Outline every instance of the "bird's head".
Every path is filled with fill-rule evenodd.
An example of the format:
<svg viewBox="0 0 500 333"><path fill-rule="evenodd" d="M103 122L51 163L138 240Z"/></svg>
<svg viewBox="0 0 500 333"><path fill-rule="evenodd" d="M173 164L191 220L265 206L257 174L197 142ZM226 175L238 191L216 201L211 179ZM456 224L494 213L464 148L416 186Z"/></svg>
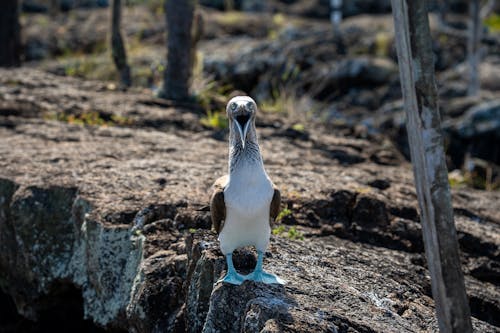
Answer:
<svg viewBox="0 0 500 333"><path fill-rule="evenodd" d="M254 123L257 110L257 107L255 102L251 97L247 96L236 96L229 101L227 105L226 110L228 116L230 129L234 134L238 133L242 145L244 149L247 136L252 125Z"/></svg>

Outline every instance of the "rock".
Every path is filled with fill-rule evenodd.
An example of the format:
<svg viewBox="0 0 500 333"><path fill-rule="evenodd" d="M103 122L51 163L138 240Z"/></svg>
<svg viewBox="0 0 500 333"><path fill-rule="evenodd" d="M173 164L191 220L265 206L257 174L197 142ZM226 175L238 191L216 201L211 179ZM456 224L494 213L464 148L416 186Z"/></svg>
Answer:
<svg viewBox="0 0 500 333"><path fill-rule="evenodd" d="M26 20L21 21L24 40L24 54L25 60L46 60L48 66L42 65L43 68L56 68L62 71L62 75L66 75L65 68L71 63L64 59L58 68L51 57L71 58L78 63L78 59L74 58L75 54L87 54L97 59L101 53L105 51L109 42L107 35L109 28L109 9L100 7L107 7L108 0L91 0L87 1L59 0L61 10L66 11L71 10L71 14L61 13L53 18L47 14L26 14ZM152 42L164 43L164 19L159 20L146 6L123 6L123 20L130 23L123 25L122 29L125 36L133 36L142 40L147 39ZM160 61L158 57L148 56L147 61L151 62Z"/></svg>
<svg viewBox="0 0 500 333"><path fill-rule="evenodd" d="M287 299L284 288L280 286L270 286L267 288L263 288L256 283L250 282L243 288L224 285L221 284L215 287L211 295L209 309L203 331L204 332L229 331L234 332L242 331L247 332L260 332L264 327L268 321L272 320L276 322L290 322L293 320L288 312L289 303L292 301Z"/></svg>
<svg viewBox="0 0 500 333"><path fill-rule="evenodd" d="M379 164L370 157L383 150L396 157L395 148L374 137L365 139L333 134L311 124L307 139L276 134L282 130L275 117L260 113L258 129L267 171L280 190L293 219L288 220L287 231L273 237L265 258L265 268L289 281L284 287L245 282L241 287L214 284L227 269L214 233L209 228L207 206L211 184L227 168L227 143L212 139L212 133L199 125L199 112L162 103L133 90L126 93L107 91L104 84L56 76L26 68L0 71L0 104L9 106L0 110L0 308L21 315L0 320L0 332L12 327L30 327L26 317L47 331L58 330L47 323L55 321L68 331L86 328L99 331L164 332L214 332L233 328L250 332L335 332L435 331L437 327L425 261L411 167L400 158L389 164ZM500 293L496 278L499 254L500 193L465 188L453 190L455 214L475 330L495 332L500 310ZM94 109L100 119L130 118L132 122L86 123L80 125L48 117L54 112L76 115ZM236 268L245 274L255 267L255 252L245 248L234 255ZM375 179L387 180L391 186L384 190L366 185Z"/></svg>
<svg viewBox="0 0 500 333"><path fill-rule="evenodd" d="M500 88L497 78L500 73L498 66L500 63L500 58L493 49L489 53L489 55L485 56L481 61L479 65L479 76L481 89L494 92L499 90ZM464 58L462 61L455 64L457 66L446 66L446 70L441 74L442 78L441 80L444 84L445 88L447 86L453 87L454 84L456 88L452 90L456 95L462 93L462 85L466 85L466 81L462 79L468 75L469 68ZM465 90L466 86L464 86Z"/></svg>
<svg viewBox="0 0 500 333"><path fill-rule="evenodd" d="M500 132L500 100L490 102L481 104L468 110L464 116L453 126L458 135L466 139Z"/></svg>
<svg viewBox="0 0 500 333"><path fill-rule="evenodd" d="M260 0L241 0L241 8L243 11L252 12L261 12L265 11L266 7L266 1Z"/></svg>
<svg viewBox="0 0 500 333"><path fill-rule="evenodd" d="M314 96L319 99L324 99L330 94L335 91L346 91L355 87L365 88L380 85L388 82L397 78L397 68L395 63L388 59L363 57L350 58L340 61L333 67L330 65L316 67L309 76L311 79L315 77L317 81L322 84L314 90L318 93ZM354 104L366 105L373 107L379 103L358 101ZM313 82L305 82L311 85L313 85Z"/></svg>
<svg viewBox="0 0 500 333"><path fill-rule="evenodd" d="M390 186L390 182L386 180L382 179L376 179L374 180L369 182L368 185L379 189L382 190L388 189Z"/></svg>
<svg viewBox="0 0 500 333"><path fill-rule="evenodd" d="M500 76L500 71L499 67L500 63L500 57L491 57L480 63L479 67L480 73L480 84L482 89L493 91L500 91L500 83L498 79Z"/></svg>
<svg viewBox="0 0 500 333"><path fill-rule="evenodd" d="M99 7L106 7L110 4L108 0L81 0L77 1L73 0L59 0L57 4L58 10L67 11L75 8L82 7L92 8ZM50 6L47 1L33 0L23 0L22 3L22 11L26 13L45 13L49 11Z"/></svg>
<svg viewBox="0 0 500 333"><path fill-rule="evenodd" d="M308 132L304 130L299 130L295 128L292 126L293 127L288 127L283 130L278 130L276 134L274 135L278 136L282 136L294 139L303 140L307 141L308 139L309 141L310 136Z"/></svg>
<svg viewBox="0 0 500 333"><path fill-rule="evenodd" d="M47 290L54 279L67 277L69 264L73 253L74 236L72 231L74 227L71 217L72 207L76 197L76 188L50 187L46 188L34 187L26 187L17 189L15 194L10 198L8 210L9 218L2 226L0 234L3 243L11 243L10 239L16 239L19 253L3 259L14 265L12 269L5 272L7 281L21 281L25 288L30 288L34 290ZM20 313L31 319L37 319L37 309L33 309L30 304L37 299L43 297L43 291L29 295L34 300L24 299L17 303ZM4 180L4 185L7 191L16 186ZM17 276L20 272L30 271L28 278ZM17 223L8 224L11 219ZM9 286L14 289L21 286ZM7 215L5 210L2 215Z"/></svg>
<svg viewBox="0 0 500 333"><path fill-rule="evenodd" d="M447 118L456 118L461 116L469 109L478 104L482 102L481 98L477 96L465 96L463 97L459 97L448 100L440 106L442 114Z"/></svg>
<svg viewBox="0 0 500 333"><path fill-rule="evenodd" d="M316 215L326 224L332 224L339 222L349 226L352 219L352 212L356 199L356 194L345 190L331 192L328 200L319 200L315 202L311 202L311 207Z"/></svg>
<svg viewBox="0 0 500 333"><path fill-rule="evenodd" d="M223 41L224 44L230 44L230 51L225 50L219 42L215 45L211 45L209 50L211 50L204 59L203 70L209 75L213 75L218 80L222 80L233 85L236 89L249 92L253 90L258 84L261 76L270 68L277 69L285 60L284 56L270 58L269 51L276 54L276 50L267 50L268 47L267 42L263 43L257 43L247 38L239 38L235 40L232 38L227 41Z"/></svg>
<svg viewBox="0 0 500 333"><path fill-rule="evenodd" d="M299 0L297 1L281 1L279 2L292 3L288 6L276 5L281 10L294 15L298 15L306 17L328 19L330 16L330 2L327 0L316 0L312 1L308 0ZM359 15L365 13L379 14L384 13L389 13L391 8L389 0L370 0L366 1L355 0L351 1L342 1L342 13L344 17Z"/></svg>
<svg viewBox="0 0 500 333"><path fill-rule="evenodd" d="M226 6L226 4L224 0L199 0L199 4L203 6L215 8L220 10L224 10Z"/></svg>
<svg viewBox="0 0 500 333"><path fill-rule="evenodd" d="M32 13L43 13L48 11L48 7L44 4L38 3L35 1L23 1L21 7L21 8L23 12Z"/></svg>
<svg viewBox="0 0 500 333"><path fill-rule="evenodd" d="M288 280L286 286L272 286L247 282L240 286L224 284L213 285L214 280L223 274L223 258L221 254L217 255L214 242L205 242L213 237L203 233L196 233L191 245L199 248L198 261L190 263L196 267L193 278L200 287L191 289L198 295L198 290L208 290L204 298L196 297L189 298L199 306L202 301L206 302L203 311L192 312L197 315L200 325L191 331L211 332L230 331L260 332L264 330L298 332L309 331L321 331L362 332L366 330L377 332L393 329L413 331L422 326L420 317L431 301L429 281L424 277L425 285L414 289L409 286L414 284L410 281L422 279L423 270L408 271L412 256L385 253L385 260L372 261L372 265L358 270L359 261L367 260L376 253L381 256L386 250L369 248L357 245L346 248L328 245L327 237L313 242L300 242L274 238L270 250L273 254L269 261L268 269ZM294 269L285 276L281 262ZM344 244L342 240L334 239L337 246ZM358 312L367 302L370 308ZM335 281L333 288L329 287L327 281ZM377 318L387 318L380 322ZM322 295L318 300L315 295ZM302 256L307 256L307 262Z"/></svg>
<svg viewBox="0 0 500 333"><path fill-rule="evenodd" d="M465 97L461 96L442 96L440 106L443 119L442 123L444 142L447 147L448 169L468 169L464 162L468 158L479 158L498 165L500 153L491 143L498 141L499 125L499 100L494 96ZM410 155L406 130L406 125L404 121L404 111L400 103L391 103L376 111L374 115L364 120L373 132L382 131L388 135L407 159L410 160ZM390 159L384 158L385 151L379 151L382 155L372 157L373 161L379 161L383 163L391 163Z"/></svg>
<svg viewBox="0 0 500 333"><path fill-rule="evenodd" d="M330 31L322 27L303 34L299 38L294 34L289 34L286 29L277 39L270 41L257 41L246 38L233 38L222 41L215 41L206 46L203 68L207 75L212 75L217 79L232 85L237 89L250 92L262 99L272 96L272 90L279 85L296 85L300 91L312 91L314 97L320 100L328 100L332 94L345 94L348 90L367 89L366 95L363 99L354 98L354 104L376 108L380 103L378 95L369 92L373 87L397 80L397 66L393 61L387 58L372 58L363 56L346 58L335 57L338 52L334 38Z"/></svg>
<svg viewBox="0 0 500 333"><path fill-rule="evenodd" d="M370 227L375 226L386 226L389 222L389 221L385 205L384 203L378 200L368 197L359 197L353 211L352 222L362 226Z"/></svg>
<svg viewBox="0 0 500 333"><path fill-rule="evenodd" d="M183 286L187 273L187 257L182 234L175 228L172 220L165 219L148 224L143 230L142 234L151 241L144 245L144 258L134 286L133 295L126 310L130 326L129 330L133 329L138 332L152 332L156 331L183 332L185 328L183 308L185 293Z"/></svg>
<svg viewBox="0 0 500 333"><path fill-rule="evenodd" d="M361 84L379 84L384 83L397 73L397 69L394 63L390 59L376 58L374 59L370 58L360 57L358 58L350 59L340 63L333 79L341 80L342 79L346 79L355 81L359 79Z"/></svg>
<svg viewBox="0 0 500 333"><path fill-rule="evenodd" d="M464 159L466 154L492 162L498 165L500 164L500 151L498 147L490 145L494 142L500 141L500 100L494 100L473 106L460 117L444 122L443 127L456 142L451 146L454 150L450 152L455 160Z"/></svg>

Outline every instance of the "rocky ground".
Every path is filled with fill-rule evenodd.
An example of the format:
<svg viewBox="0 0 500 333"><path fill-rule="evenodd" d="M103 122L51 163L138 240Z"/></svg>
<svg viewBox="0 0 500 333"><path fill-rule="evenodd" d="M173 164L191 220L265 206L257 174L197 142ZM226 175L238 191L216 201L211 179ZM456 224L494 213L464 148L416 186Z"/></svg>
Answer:
<svg viewBox="0 0 500 333"><path fill-rule="evenodd" d="M405 131L394 43L393 21L389 11L389 1L381 0L348 2L343 10L346 16L335 35L328 20L320 20L326 12L327 1L302 1L273 1L267 13L251 13L217 10L217 1L209 1L213 7L198 7L203 34L198 44L194 77L194 92L203 100L210 100L212 95L237 89L252 95L264 109L284 112L298 123L315 122L328 125L338 130L347 129L358 133L385 133L408 160L409 152ZM465 15L452 11L447 17L448 26L444 26L433 12L430 17L440 98L450 170L456 170L477 188L498 188L500 184L500 147L489 143L500 141L500 86L498 78L500 74L500 36L493 30L485 34L482 46L483 57L480 65L481 93L475 97L467 96L466 36ZM54 74L104 80L116 87L117 76L108 50L109 9L105 8L80 9L50 17L46 14L26 14L23 18L26 66L44 69ZM160 85L165 64L165 26L161 2L150 1L148 5L124 7L123 27L134 86L154 90ZM470 174L479 174L479 179L470 181ZM484 177L489 171L492 175L491 180ZM220 112L220 105L211 109ZM448 33L453 26L455 33ZM236 9L241 2L235 1Z"/></svg>
<svg viewBox="0 0 500 333"><path fill-rule="evenodd" d="M109 91L106 83L61 77L26 68L0 71L0 307L7 316L0 318L0 330L8 332L76 331L185 332L222 332L226 331L263 332L406 332L437 331L410 166L389 139L371 134L345 136L321 126L298 130L290 121L272 113L260 113L258 130L267 171L283 193L283 214L266 255L265 266L289 282L283 287L246 283L241 286L213 285L226 268L210 225L208 205L211 182L227 171L227 133L204 128L200 123L202 112L189 105L173 105L138 91L123 92ZM453 188L455 215L474 327L479 332L500 331L500 192ZM255 255L250 248L235 255L236 266L242 271L250 271L255 263Z"/></svg>
<svg viewBox="0 0 500 333"><path fill-rule="evenodd" d="M344 21L335 35L328 20L328 0L270 1L267 13L221 11L227 1L200 1L204 35L198 43L193 86L198 103L174 103L152 97L165 69L165 34L162 0L124 8L123 26L135 88L120 92L108 50L109 8L95 8L106 1L79 1L89 7L49 16L36 0L23 2L26 10L43 12L22 14L25 68L0 71L0 314L0 332L261 332L420 332L437 331L408 154L389 0L344 1ZM489 32L482 41L481 91L478 97L466 97L465 38L445 32L433 13L431 18L441 110L454 204L455 218L474 326L477 332L500 332L500 145L500 132L499 37ZM241 286L213 285L226 268L210 225L208 202L212 182L227 171L227 135L222 118L207 119L207 109L217 114L234 88L255 96L262 109L257 123L266 169L283 194L282 212L265 259L265 266L289 282L283 287L246 283ZM451 0L447 24L463 32L465 1ZM255 252L248 248L234 255L237 269L248 273L255 264ZM234 1L235 9L243 9L241 1Z"/></svg>

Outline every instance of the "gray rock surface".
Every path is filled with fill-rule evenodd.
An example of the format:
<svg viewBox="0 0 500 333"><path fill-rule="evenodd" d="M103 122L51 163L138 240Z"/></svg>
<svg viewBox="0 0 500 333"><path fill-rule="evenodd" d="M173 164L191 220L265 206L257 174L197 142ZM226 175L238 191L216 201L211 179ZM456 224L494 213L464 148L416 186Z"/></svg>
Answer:
<svg viewBox="0 0 500 333"><path fill-rule="evenodd" d="M399 150L409 159L403 113L391 109L401 98L395 59L393 20L389 12L389 1L343 1L344 18L338 34L333 34L330 22L306 17L329 16L327 0L300 0L296 1L268 1L269 13L226 12L204 6L225 7L225 1L203 1L199 9L203 19L203 36L198 44L199 60L203 62L203 80L196 81L197 92L206 93L205 87L221 91L229 87L245 91L272 109L292 108L301 122L306 116L328 123L336 130L343 129L362 138L366 132L381 132L389 135ZM75 9L69 17L65 14L49 17L44 14L27 14L23 24L25 39L25 59L30 61L30 66L42 68L60 75L74 75L111 80L115 79L115 73L106 52L109 11L105 8ZM444 33L435 14L431 14L430 21L434 39L433 50L436 56L436 67L444 120L453 120L477 104L499 98L499 63L500 45L492 32L488 34L482 47L483 57L480 65L481 89L480 98L466 98L466 39ZM131 58L134 84L154 89L159 86L165 64L164 49L164 20L161 3L157 1L147 5L124 7L124 34L134 54ZM447 136L450 169L467 170L465 152L498 165L498 149L489 149L494 136L480 135L471 140L465 139L451 131ZM452 14L448 18L456 28L465 29L464 16ZM451 11L463 12L464 1L448 1ZM144 120L147 126L159 126L154 117ZM166 118L161 111L156 114L172 126L177 123ZM98 107L103 116L111 116L106 107ZM23 109L26 113L33 112L28 101ZM379 15L359 14L367 11L383 13ZM241 7L242 1L232 1L237 9ZM302 105L295 105L293 99L299 99ZM79 108L80 104L71 102L67 104ZM498 171L491 182L498 182ZM92 105L92 101L84 103L85 107ZM213 78L216 83L205 84ZM65 107L68 111L73 112L72 107ZM142 47L134 47L139 42Z"/></svg>
<svg viewBox="0 0 500 333"><path fill-rule="evenodd" d="M80 304L84 318L107 331L122 330L133 332L224 332L228 330L247 332L408 332L437 330L421 238L410 166L384 138L359 139L334 135L319 127L306 128L307 135L292 135L286 120L277 120L275 115L261 114L258 129L267 170L282 192L284 204L292 213L283 218L283 232L273 236L264 266L289 282L284 287L245 283L240 287L212 284L224 273L225 263L213 232L209 231L208 195L212 181L226 171L227 142L211 138L213 133L199 125L199 113L185 107L175 107L133 91L125 93L107 91L101 83L59 77L26 69L0 70L0 300L14 301L17 312L29 319L42 323L56 306L65 306L70 301ZM475 328L482 332L496 332L500 326L500 269L500 193L461 188L453 191L456 222ZM77 115L94 110L101 118L130 120L105 126L81 125L52 120L54 114ZM235 255L235 264L241 272L251 271L255 263L254 253L248 248Z"/></svg>

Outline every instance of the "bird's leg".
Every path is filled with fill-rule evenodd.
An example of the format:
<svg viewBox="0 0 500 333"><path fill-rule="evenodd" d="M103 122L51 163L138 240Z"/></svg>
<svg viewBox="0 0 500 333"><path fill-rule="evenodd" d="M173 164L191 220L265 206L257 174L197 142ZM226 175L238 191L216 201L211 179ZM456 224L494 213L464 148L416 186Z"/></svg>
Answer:
<svg viewBox="0 0 500 333"><path fill-rule="evenodd" d="M244 278L243 276L238 273L237 272L234 267L232 259L232 253L228 253L227 255L226 253L227 268L227 272L225 276L219 280L218 279L217 283L222 282L224 282L236 285L241 285L245 279Z"/></svg>
<svg viewBox="0 0 500 333"><path fill-rule="evenodd" d="M258 282L262 282L268 284L285 284L285 281L273 274L265 272L262 267L263 265L263 257L264 253L262 251L258 251L258 254L257 263L254 270L251 274L245 276L246 281L247 280L252 280Z"/></svg>

